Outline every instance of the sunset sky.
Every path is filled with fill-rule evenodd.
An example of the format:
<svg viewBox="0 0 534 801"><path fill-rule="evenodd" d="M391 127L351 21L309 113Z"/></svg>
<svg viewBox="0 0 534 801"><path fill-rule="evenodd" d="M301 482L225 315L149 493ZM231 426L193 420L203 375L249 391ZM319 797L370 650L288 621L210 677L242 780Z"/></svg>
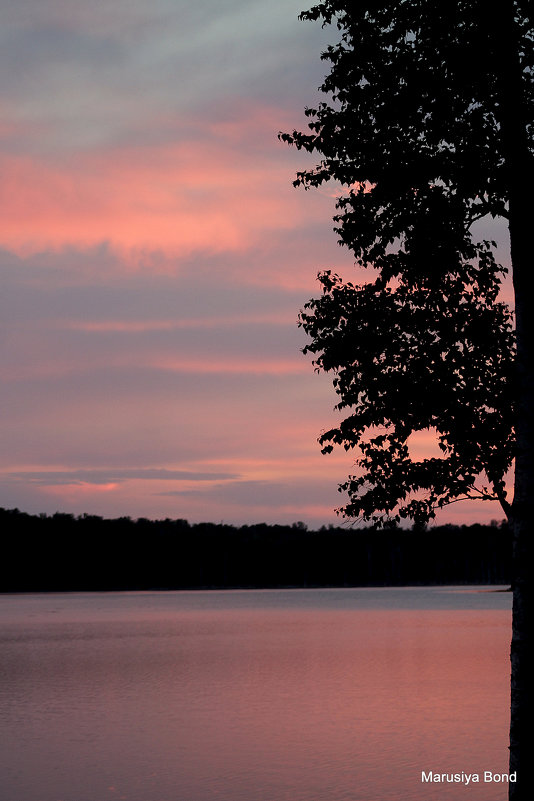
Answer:
<svg viewBox="0 0 534 801"><path fill-rule="evenodd" d="M299 310L318 290L316 272L328 266L355 280L350 254L338 248L332 227L335 187L313 192L297 191L291 184L295 171L311 162L277 140L277 132L305 126L304 106L314 106L326 66L318 55L335 33L296 19L303 0L150 0L0 0L1 20L0 208L1 335L0 506L36 513L59 511L117 516L174 517L232 523L304 521L312 526L340 522L333 510L343 502L336 485L351 471L354 456L343 451L322 457L316 438L336 420L330 377L315 375L310 360L299 352L306 340L295 324ZM453 504L438 519L455 523L503 517L497 504Z"/></svg>

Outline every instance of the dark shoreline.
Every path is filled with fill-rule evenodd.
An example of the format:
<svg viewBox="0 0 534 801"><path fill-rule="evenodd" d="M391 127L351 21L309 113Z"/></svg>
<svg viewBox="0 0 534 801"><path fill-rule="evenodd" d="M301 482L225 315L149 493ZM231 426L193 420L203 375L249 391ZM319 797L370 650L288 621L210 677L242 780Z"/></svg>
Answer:
<svg viewBox="0 0 534 801"><path fill-rule="evenodd" d="M0 525L2 533L2 561L0 569L0 592L57 592L264 589L473 585L510 585L511 533L505 525L438 526L427 529L385 529L330 527L312 531L300 522L289 526L261 524L241 526L207 523L190 524L187 520L107 519L86 515L78 517L66 514L32 516L17 510L0 509Z"/></svg>
<svg viewBox="0 0 534 801"><path fill-rule="evenodd" d="M467 583L463 584L447 584L414 584L392 585L352 585L348 586L324 585L307 586L287 585L263 587L259 586L224 586L218 587L210 586L189 588L185 587L157 587L137 589L133 588L123 589L119 588L97 589L92 588L31 590L8 590L0 589L0 595L42 595L100 593L98 594L139 592L146 593L191 592L274 591L330 589L334 590L343 589L404 589L450 587L477 587L477 592L502 593L513 592L511 587L492 589L492 585Z"/></svg>

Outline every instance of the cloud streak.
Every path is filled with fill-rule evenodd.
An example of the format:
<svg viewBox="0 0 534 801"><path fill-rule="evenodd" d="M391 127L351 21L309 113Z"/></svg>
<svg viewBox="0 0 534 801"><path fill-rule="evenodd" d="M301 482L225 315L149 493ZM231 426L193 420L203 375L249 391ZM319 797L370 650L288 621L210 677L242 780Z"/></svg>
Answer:
<svg viewBox="0 0 534 801"><path fill-rule="evenodd" d="M142 481L205 482L236 479L238 474L221 472L201 472L197 471L144 468L140 469L127 468L120 470L99 469L79 470L65 470L61 471L53 470L8 472L4 474L4 479L22 482L28 482L43 486L82 485L115 485L127 481L144 480Z"/></svg>

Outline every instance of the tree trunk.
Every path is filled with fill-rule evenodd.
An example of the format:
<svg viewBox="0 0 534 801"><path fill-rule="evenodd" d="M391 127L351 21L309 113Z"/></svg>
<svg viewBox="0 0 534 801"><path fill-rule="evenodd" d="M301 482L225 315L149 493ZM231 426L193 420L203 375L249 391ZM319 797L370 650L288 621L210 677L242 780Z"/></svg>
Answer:
<svg viewBox="0 0 534 801"><path fill-rule="evenodd" d="M516 398L515 421L516 442L514 498L511 513L513 532L513 560L512 571L513 600L511 666L510 774L515 773L518 780L509 784L509 801L531 801L534 797L534 772L532 765L531 735L534 723L533 683L534 679L533 643L534 631L533 554L534 500L534 313L531 307L534 296L534 276L532 246L532 228L534 224L534 207L533 194L534 164L527 135L528 115L524 95L524 79L520 57L519 34L513 1L500 0L494 20L496 27L496 40L500 49L500 85L498 115L502 138L509 203L509 228L515 304L517 353L516 362Z"/></svg>
<svg viewBox="0 0 534 801"><path fill-rule="evenodd" d="M531 737L534 724L534 662L533 657L534 615L533 568L534 483L534 375L533 366L534 314L531 307L534 287L530 240L530 229L534 221L531 196L533 184L524 173L521 184L510 197L510 228L516 316L517 354L517 390L515 484L512 519L514 537L513 552L513 606L511 660L510 772L517 772L517 783L510 783L510 801L526 801L534 798L534 772L532 765Z"/></svg>
<svg viewBox="0 0 534 801"><path fill-rule="evenodd" d="M517 773L517 782L510 784L510 801L526 801L534 798L534 772L532 768L532 749L530 745L534 718L533 684L534 680L533 641L534 631L533 550L534 500L534 375L533 364L534 334L534 314L532 310L532 300L534 296L534 273L532 262L531 228L534 222L534 205L532 199L532 185L534 170L524 134L524 127L517 125L515 143L516 152L510 161L509 221L515 304L517 349L516 386L516 444L514 500L512 505L513 545L513 610L511 656L511 715L510 738L510 773Z"/></svg>
<svg viewBox="0 0 534 801"><path fill-rule="evenodd" d="M514 588L511 656L511 712L510 735L510 774L515 774L516 781L509 784L509 801L530 801L534 794L534 779L532 767L532 750L530 744L532 736L533 718L533 696L532 689L534 670L531 645L533 625L533 609L531 569L532 554L531 537L531 525L526 520L515 520L514 525Z"/></svg>

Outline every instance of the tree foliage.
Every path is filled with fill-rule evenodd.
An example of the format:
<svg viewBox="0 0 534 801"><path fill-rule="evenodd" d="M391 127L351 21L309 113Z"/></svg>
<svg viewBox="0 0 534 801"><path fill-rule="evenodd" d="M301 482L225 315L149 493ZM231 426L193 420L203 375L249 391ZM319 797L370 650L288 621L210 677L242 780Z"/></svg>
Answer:
<svg viewBox="0 0 534 801"><path fill-rule="evenodd" d="M501 0L490 14L482 0L459 2L448 0L328 0L303 13L300 18L336 25L341 38L321 56L331 65L321 89L328 99L307 110L310 131L279 135L287 143L322 157L315 168L299 172L294 185L310 188L334 179L344 190L338 200L335 227L341 243L351 250L358 265L372 269L367 283L346 283L329 269L321 274L322 296L307 303L299 321L312 340L304 350L313 354L318 370L333 371L339 409L350 412L340 424L319 438L325 453L335 445L359 451L357 474L340 487L350 498L342 513L378 523L407 516L421 523L434 516L436 508L463 498L497 499L509 513L504 480L514 457L514 337L511 311L498 297L504 269L494 260L495 242L475 239L476 222L485 217L509 216L510 165L519 130L532 154L534 91L533 30L526 1ZM415 431L435 428L443 458L416 460L410 456L409 438ZM515 127L512 131L509 103L514 102Z"/></svg>

